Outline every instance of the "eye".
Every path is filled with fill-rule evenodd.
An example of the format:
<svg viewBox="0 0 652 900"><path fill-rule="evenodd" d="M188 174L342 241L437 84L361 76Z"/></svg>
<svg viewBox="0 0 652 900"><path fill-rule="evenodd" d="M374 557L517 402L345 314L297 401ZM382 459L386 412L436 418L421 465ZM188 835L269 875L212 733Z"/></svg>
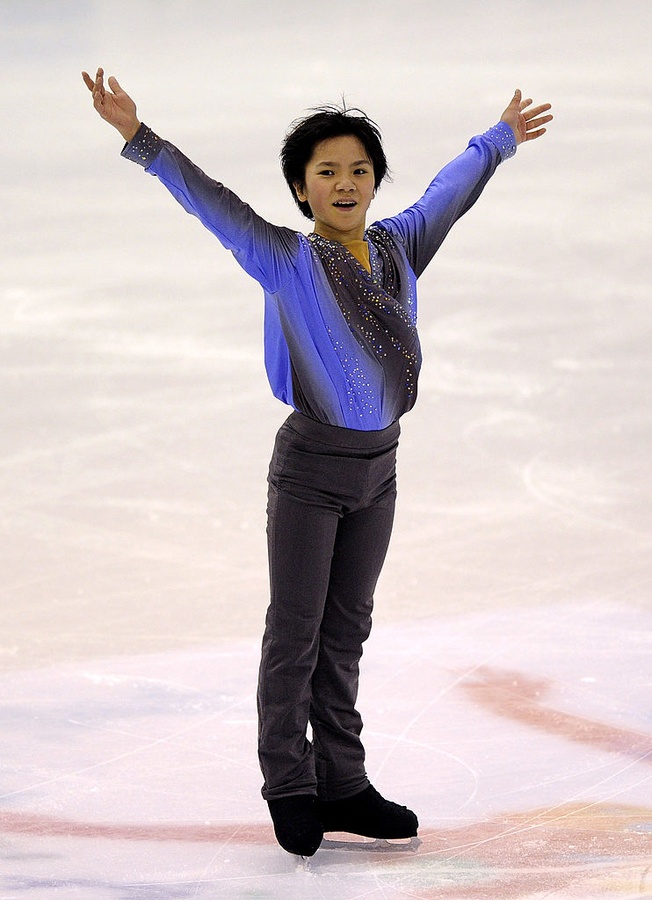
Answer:
<svg viewBox="0 0 652 900"><path fill-rule="evenodd" d="M354 171L354 174L359 175L364 175L368 174L369 170L365 168L359 168Z"/></svg>
<svg viewBox="0 0 652 900"><path fill-rule="evenodd" d="M325 170L321 170L316 174L323 176L331 176L335 173L333 171L328 169L323 169Z"/></svg>

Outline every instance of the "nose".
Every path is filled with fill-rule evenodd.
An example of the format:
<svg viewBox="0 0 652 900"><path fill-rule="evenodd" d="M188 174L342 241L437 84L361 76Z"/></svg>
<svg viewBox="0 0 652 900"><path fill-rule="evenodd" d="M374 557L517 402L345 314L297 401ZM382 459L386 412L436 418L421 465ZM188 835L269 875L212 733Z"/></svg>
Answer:
<svg viewBox="0 0 652 900"><path fill-rule="evenodd" d="M354 190L355 186L351 178L347 175L342 175L339 179L336 185L336 190L344 192L350 192Z"/></svg>

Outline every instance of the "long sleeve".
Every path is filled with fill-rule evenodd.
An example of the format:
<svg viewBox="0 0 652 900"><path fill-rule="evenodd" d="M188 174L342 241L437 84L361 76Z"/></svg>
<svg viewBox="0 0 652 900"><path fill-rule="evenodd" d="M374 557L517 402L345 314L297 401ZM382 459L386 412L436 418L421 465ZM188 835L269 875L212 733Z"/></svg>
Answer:
<svg viewBox="0 0 652 900"><path fill-rule="evenodd" d="M265 363L273 395L307 415L325 423L360 430L380 430L407 412L415 402L421 357L416 326L416 275L421 273L451 226L476 200L501 159L509 155L514 134L499 127L471 141L466 151L442 170L418 202L402 213L367 230L373 271L369 274L341 244L313 235L308 236L268 223L221 183L210 178L175 147L144 126L123 150L123 155L142 166L168 189L184 209L199 219L263 287L265 298Z"/></svg>
<svg viewBox="0 0 652 900"><path fill-rule="evenodd" d="M298 240L296 232L267 222L233 192L221 183L209 177L172 144L160 138L146 126L142 125L135 137L121 152L124 157L139 164L160 181L187 212L197 217L208 230L217 237L224 247L232 252L245 271L254 278L268 291L275 291L291 277L298 251Z"/></svg>
<svg viewBox="0 0 652 900"><path fill-rule="evenodd" d="M391 233L403 244L410 264L417 277L421 275L455 222L471 208L478 198L500 162L516 153L516 144L513 132L506 123L500 122L484 134L472 138L466 150L443 168L432 181L422 197L404 212L376 223Z"/></svg>

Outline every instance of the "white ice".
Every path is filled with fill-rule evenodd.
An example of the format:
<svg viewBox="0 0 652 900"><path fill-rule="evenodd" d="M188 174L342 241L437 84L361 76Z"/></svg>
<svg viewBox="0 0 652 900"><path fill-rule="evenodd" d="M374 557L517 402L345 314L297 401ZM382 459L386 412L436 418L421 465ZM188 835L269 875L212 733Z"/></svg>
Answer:
<svg viewBox="0 0 652 900"><path fill-rule="evenodd" d="M645 753L625 755L502 717L461 687L477 670L490 681L512 671L546 684L545 708L596 722L630 736L650 734L651 437L650 181L652 6L647 2L390 2L270 3L0 0L2 217L0 221L0 719L2 726L0 817L0 898L314 897L444 896L442 884L473 886L472 866L439 870L424 883L424 855L371 864L368 856L330 849L297 881L293 863L270 843L164 842L47 833L46 821L199 829L244 822L267 828L256 765L253 690L267 588L264 536L265 475L273 434L287 412L269 393L262 364L260 291L225 252L142 171L120 159L121 138L95 116L79 71L102 65L137 99L140 117L272 220L303 228L277 167L278 147L286 125L309 107L345 96L380 122L394 176L374 201L377 218L410 204L442 165L499 117L515 88L554 104L555 120L545 138L525 147L498 171L477 205L454 229L420 283L420 328L425 358L418 405L402 424L399 509L392 546L376 599L375 629L366 654L362 691L371 772L388 794L421 807L425 829L448 829L561 804L599 808L647 809L631 835L649 834L652 801ZM539 890L533 873L530 895L564 898L651 894L644 855L587 863L573 883ZM41 817L31 834L16 831L20 815ZM496 876L495 862L483 860L482 879Z"/></svg>

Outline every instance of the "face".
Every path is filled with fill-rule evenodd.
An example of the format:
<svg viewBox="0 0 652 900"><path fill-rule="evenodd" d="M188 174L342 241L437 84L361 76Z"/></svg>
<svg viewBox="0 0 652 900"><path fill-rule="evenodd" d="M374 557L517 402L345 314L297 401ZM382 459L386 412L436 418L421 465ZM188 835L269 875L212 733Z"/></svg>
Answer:
<svg viewBox="0 0 652 900"><path fill-rule="evenodd" d="M374 170L368 154L360 140L351 134L326 139L316 144L311 158L306 167L304 185L294 184L299 200L309 202L315 222L314 231L324 237L344 243L363 238L367 211L375 193L374 180Z"/></svg>

